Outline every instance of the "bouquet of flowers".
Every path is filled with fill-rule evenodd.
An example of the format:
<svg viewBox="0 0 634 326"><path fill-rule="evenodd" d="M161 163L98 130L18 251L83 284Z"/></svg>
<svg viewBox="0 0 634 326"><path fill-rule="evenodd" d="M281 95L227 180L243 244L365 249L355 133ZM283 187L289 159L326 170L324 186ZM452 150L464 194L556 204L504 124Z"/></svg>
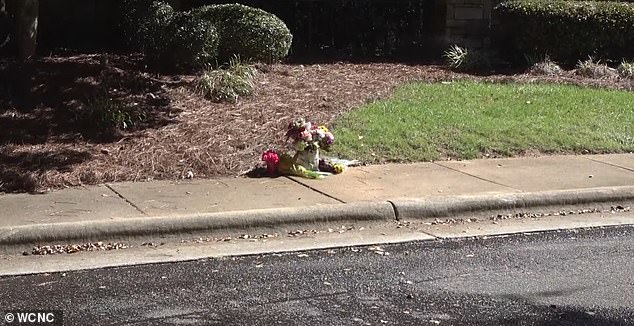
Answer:
<svg viewBox="0 0 634 326"><path fill-rule="evenodd" d="M310 122L308 122L304 119L299 119L290 123L289 123L286 135L288 141L290 138L293 142L293 148L299 152L304 151L314 151L320 149L328 151L334 142L334 135L323 125L319 126Z"/></svg>
<svg viewBox="0 0 634 326"><path fill-rule="evenodd" d="M267 173L272 176L277 175L292 175L315 179L319 179L330 173L335 174L342 173L345 169L345 165L338 163L334 163L328 159L321 159L319 156L319 149L329 151L334 142L334 136L325 126L321 126L308 122L304 119L299 119L289 123L286 135L287 141L292 140L293 149L297 152L292 156L287 153L269 150L262 154L262 160L266 162L267 168Z"/></svg>

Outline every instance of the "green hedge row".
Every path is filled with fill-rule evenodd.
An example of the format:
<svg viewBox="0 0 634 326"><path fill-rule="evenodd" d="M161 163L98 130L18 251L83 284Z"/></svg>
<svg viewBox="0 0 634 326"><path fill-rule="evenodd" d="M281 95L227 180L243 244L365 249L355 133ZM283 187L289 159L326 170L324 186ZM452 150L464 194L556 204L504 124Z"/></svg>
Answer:
<svg viewBox="0 0 634 326"><path fill-rule="evenodd" d="M494 29L494 34L503 48L516 55L541 55L548 54L552 59L565 63L573 63L590 55L606 59L634 58L634 3L598 1L531 0L513 0L497 5L494 11L497 22Z"/></svg>
<svg viewBox="0 0 634 326"><path fill-rule="evenodd" d="M153 1L146 6L138 5L142 3L148 4L148 0L127 0L132 4L127 23L135 36L130 39L144 52L149 64L157 68L195 69L206 65L227 63L232 57L237 56L244 60L272 62L282 59L288 54L293 36L284 23L277 17L265 11L237 4L205 6L187 12L176 12L168 3L161 1Z"/></svg>
<svg viewBox="0 0 634 326"><path fill-rule="evenodd" d="M634 3L634 0L592 0L590 1L600 2L612 2L629 3ZM590 0L567 0L570 1L588 1Z"/></svg>

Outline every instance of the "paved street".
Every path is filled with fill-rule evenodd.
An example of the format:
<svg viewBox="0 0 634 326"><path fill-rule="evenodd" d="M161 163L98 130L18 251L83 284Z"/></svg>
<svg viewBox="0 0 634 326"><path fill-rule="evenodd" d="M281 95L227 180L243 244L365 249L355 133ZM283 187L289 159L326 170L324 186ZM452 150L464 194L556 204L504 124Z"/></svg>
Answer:
<svg viewBox="0 0 634 326"><path fill-rule="evenodd" d="M67 325L395 325L634 325L634 227L618 227L583 231L566 231L483 239L439 240L402 244L253 256L73 272L58 274L0 278L0 309L63 309Z"/></svg>

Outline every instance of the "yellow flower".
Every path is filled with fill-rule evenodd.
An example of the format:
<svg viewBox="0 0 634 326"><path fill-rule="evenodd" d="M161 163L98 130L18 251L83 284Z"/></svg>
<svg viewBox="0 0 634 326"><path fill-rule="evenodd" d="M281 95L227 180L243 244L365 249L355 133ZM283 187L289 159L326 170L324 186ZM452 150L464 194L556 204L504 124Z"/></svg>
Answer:
<svg viewBox="0 0 634 326"><path fill-rule="evenodd" d="M345 169L345 166L341 164L334 164L333 167L334 173L337 174L343 173Z"/></svg>
<svg viewBox="0 0 634 326"><path fill-rule="evenodd" d="M325 133L329 131L328 130L326 126L323 125L318 127L325 132Z"/></svg>

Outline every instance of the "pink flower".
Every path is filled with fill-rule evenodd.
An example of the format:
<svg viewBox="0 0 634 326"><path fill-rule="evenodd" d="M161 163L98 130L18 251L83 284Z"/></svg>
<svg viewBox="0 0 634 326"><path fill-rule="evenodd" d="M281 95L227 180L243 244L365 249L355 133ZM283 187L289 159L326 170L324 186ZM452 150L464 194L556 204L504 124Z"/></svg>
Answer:
<svg viewBox="0 0 634 326"><path fill-rule="evenodd" d="M305 130L300 133L300 135L301 139L307 141L312 141L312 134L307 130Z"/></svg>
<svg viewBox="0 0 634 326"><path fill-rule="evenodd" d="M280 160L277 152L273 150L268 150L262 154L262 160L266 162L267 166L267 173L271 176L275 175L276 170Z"/></svg>

